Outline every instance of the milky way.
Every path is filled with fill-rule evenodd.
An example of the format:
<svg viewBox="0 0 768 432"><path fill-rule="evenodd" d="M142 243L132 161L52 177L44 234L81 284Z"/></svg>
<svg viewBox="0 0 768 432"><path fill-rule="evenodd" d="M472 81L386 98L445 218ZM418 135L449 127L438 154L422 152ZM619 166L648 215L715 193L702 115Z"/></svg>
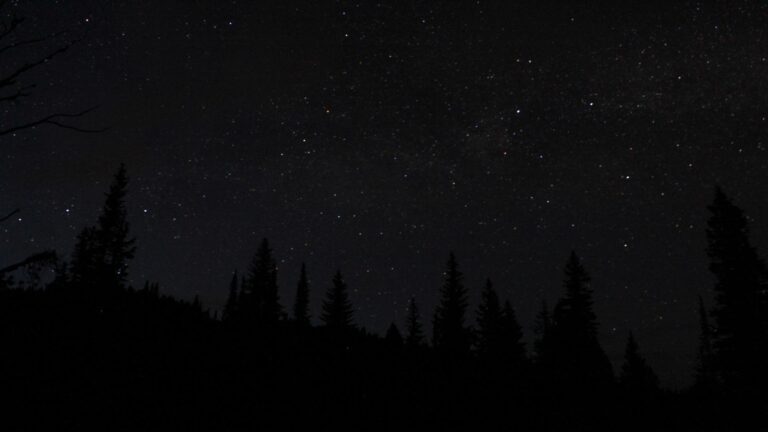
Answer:
<svg viewBox="0 0 768 432"><path fill-rule="evenodd" d="M572 2L567 6L537 2L467 2L445 5L418 0L405 7L365 2L323 2L167 1L144 7L133 2L48 2L20 7L28 34L48 34L64 28L83 40L28 78L39 85L34 96L5 114L14 119L45 112L99 107L80 122L86 126L110 128L96 135L44 127L0 139L0 211L22 208L16 220L3 226L0 258L4 263L49 246L67 254L80 227L95 221L104 191L120 161L126 162L132 181L128 203L139 250L130 274L134 285L157 280L164 292L188 299L197 294L213 309L222 305L232 270L244 270L261 237L269 237L279 260L282 303L291 304L301 261L308 263L315 312L336 268L341 268L352 290L357 322L376 332L404 320L407 301L413 294L425 312L434 308L448 251L455 251L475 301L487 276L514 305L528 332L542 298L553 304L561 293L562 267L571 248L580 254L592 276L601 333L609 355L618 361L627 332L633 329L650 360L670 386L689 382L697 335L697 295L710 302L712 282L704 253L706 209L716 183L722 185L751 216L755 244L768 245L764 130L768 114L766 8L751 3L644 2L598 7L591 2Z"/></svg>

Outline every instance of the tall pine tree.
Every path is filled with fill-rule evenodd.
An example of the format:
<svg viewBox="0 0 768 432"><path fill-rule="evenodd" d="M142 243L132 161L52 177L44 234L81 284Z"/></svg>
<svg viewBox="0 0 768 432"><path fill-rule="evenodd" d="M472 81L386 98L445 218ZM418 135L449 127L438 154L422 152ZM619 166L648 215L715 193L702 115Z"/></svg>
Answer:
<svg viewBox="0 0 768 432"><path fill-rule="evenodd" d="M508 365L519 365L525 363L527 360L525 345L523 341L523 335L522 328L517 320L516 315L509 301L505 301L501 314L500 337L502 344L500 353L502 358Z"/></svg>
<svg viewBox="0 0 768 432"><path fill-rule="evenodd" d="M477 345L478 353L484 357L498 357L501 353L503 345L506 341L502 341L502 311L498 296L491 282L488 278L484 287L481 293L481 302L477 309L478 331L478 341Z"/></svg>
<svg viewBox="0 0 768 432"><path fill-rule="evenodd" d="M712 328L708 318L708 314L703 299L699 295L699 310L698 308L700 331L696 370L696 387L700 390L710 390L716 381L715 372L713 361L714 361L712 342Z"/></svg>
<svg viewBox="0 0 768 432"><path fill-rule="evenodd" d="M125 197L127 193L128 179L125 165L121 164L112 182L99 218L97 228L95 233L97 245L97 253L100 277L99 283L104 284L108 287L125 288L125 284L128 274L128 263L135 255L135 239L131 237L129 232L130 226L127 220L127 212L125 202Z"/></svg>
<svg viewBox="0 0 768 432"><path fill-rule="evenodd" d="M573 251L568 260L565 270L565 284L566 296L557 303L554 313L554 322L559 328L568 330L572 336L580 340L589 340L597 338L597 320L592 308L593 304L592 291L589 285L591 279L582 265L577 255Z"/></svg>
<svg viewBox="0 0 768 432"><path fill-rule="evenodd" d="M243 318L249 321L254 321L261 326L271 327L278 321L282 313L282 307L279 302L277 280L277 267L268 240L264 237L251 263L248 276L243 287L242 308Z"/></svg>
<svg viewBox="0 0 768 432"><path fill-rule="evenodd" d="M454 253L450 253L445 274L445 278L441 293L441 299L436 309L433 321L433 343L436 348L450 356L463 355L468 352L470 344L470 331L465 324L465 318L468 305L468 296L467 291L463 284L463 276L459 269Z"/></svg>
<svg viewBox="0 0 768 432"><path fill-rule="evenodd" d="M401 333L394 322L390 324L385 335L385 341L391 348L395 349L399 349L403 344L403 339Z"/></svg>
<svg viewBox="0 0 768 432"><path fill-rule="evenodd" d="M551 344L551 338L552 320L546 300L542 300L540 310L536 316L533 329L535 335L534 348L535 360L540 363L545 360L551 358L551 354L547 353L548 350Z"/></svg>
<svg viewBox="0 0 768 432"><path fill-rule="evenodd" d="M750 242L747 220L740 208L733 203L718 186L713 202L708 208L711 214L708 222L707 235L708 243L707 252L711 262L709 268L715 277L716 306L713 311L717 331L714 343L720 378L730 385L737 387L748 387L766 382L765 364L768 360L766 345L766 301L764 288L765 266Z"/></svg>
<svg viewBox="0 0 768 432"><path fill-rule="evenodd" d="M638 345L632 332L630 332L627 340L622 368L619 381L624 390L633 395L640 395L649 393L658 389L658 379L653 371L647 363L644 357L640 354Z"/></svg>
<svg viewBox="0 0 768 432"><path fill-rule="evenodd" d="M228 295L222 314L222 321L231 321L235 319L238 309L238 304L240 292L239 293L238 279L238 275L237 271L235 271L230 282Z"/></svg>
<svg viewBox="0 0 768 432"><path fill-rule="evenodd" d="M337 271L333 279L332 287L328 290L325 301L323 302L321 318L326 327L334 331L347 331L353 329L353 308L349 299L347 286L343 279L340 270Z"/></svg>
<svg viewBox="0 0 768 432"><path fill-rule="evenodd" d="M97 274L99 266L98 249L96 230L94 227L86 227L78 234L72 256L71 275L70 281L77 290L88 291L96 287L97 280Z"/></svg>
<svg viewBox="0 0 768 432"><path fill-rule="evenodd" d="M96 301L102 301L109 292L126 287L129 261L135 256L135 239L130 236L130 226L127 220L127 212L125 203L128 181L125 165L121 164L110 186L96 227L88 227L83 229L78 236L72 257L71 282L75 289Z"/></svg>
<svg viewBox="0 0 768 432"><path fill-rule="evenodd" d="M310 321L309 312L309 285L306 271L306 267L304 263L302 263L301 267L299 280L297 286L296 295L294 305L294 317L297 323L304 326L308 326Z"/></svg>
<svg viewBox="0 0 768 432"><path fill-rule="evenodd" d="M590 278L576 254L572 251L565 269L565 297L558 302L553 313L550 347L544 352L552 357L545 362L555 367L554 373L567 381L578 381L580 385L607 385L613 381L613 375L610 363L597 338L597 320L593 310L592 290L589 285Z"/></svg>
<svg viewBox="0 0 768 432"><path fill-rule="evenodd" d="M407 317L406 318L406 327L407 331L406 340L406 345L410 348L414 348L422 345L424 338L421 320L415 298L411 297L409 304Z"/></svg>

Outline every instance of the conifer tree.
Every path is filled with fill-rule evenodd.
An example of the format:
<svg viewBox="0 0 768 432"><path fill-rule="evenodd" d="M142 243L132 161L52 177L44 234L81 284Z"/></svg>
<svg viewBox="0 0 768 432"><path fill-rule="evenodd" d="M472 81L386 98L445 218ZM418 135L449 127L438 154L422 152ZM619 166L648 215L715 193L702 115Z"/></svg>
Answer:
<svg viewBox="0 0 768 432"><path fill-rule="evenodd" d="M536 316L533 329L536 337L534 344L534 349L537 362L548 357L546 353L548 346L552 324L552 320L546 300L542 300L540 310Z"/></svg>
<svg viewBox="0 0 768 432"><path fill-rule="evenodd" d="M68 287L70 282L70 277L69 266L67 262L62 260L57 260L54 266L54 278L49 285L48 289L52 291L59 291Z"/></svg>
<svg viewBox="0 0 768 432"><path fill-rule="evenodd" d="M568 260L565 271L565 283L566 295L556 306L553 315L549 346L545 352L550 357L546 362L555 366L557 373L566 380L578 380L583 385L608 384L614 380L610 363L597 338L597 320L592 308L592 291L589 285L590 278L576 254L572 252Z"/></svg>
<svg viewBox="0 0 768 432"><path fill-rule="evenodd" d="M121 164L112 182L99 218L95 234L99 279L99 283L114 288L125 288L125 284L128 274L128 262L135 256L135 239L129 236L130 226L127 220L127 212L125 202L125 197L127 193L128 179L125 165Z"/></svg>
<svg viewBox="0 0 768 432"><path fill-rule="evenodd" d="M242 303L244 318L268 327L274 325L279 319L282 313L282 307L279 303L277 280L277 267L268 240L264 237L252 261L246 283L243 287L244 294Z"/></svg>
<svg viewBox="0 0 768 432"><path fill-rule="evenodd" d="M403 342L403 339L399 330L393 321L389 326L385 336L385 342L392 347L396 348L402 346Z"/></svg>
<svg viewBox="0 0 768 432"><path fill-rule="evenodd" d="M71 281L76 288L82 290L94 287L96 283L98 263L97 250L98 248L95 228L91 227L86 227L78 234L72 256L71 277Z"/></svg>
<svg viewBox="0 0 768 432"><path fill-rule="evenodd" d="M297 286L296 296L294 304L294 317L297 323L304 326L309 325L310 320L309 315L309 286L306 271L306 267L304 263L301 264L300 277Z"/></svg>
<svg viewBox="0 0 768 432"><path fill-rule="evenodd" d="M406 338L406 345L411 348L421 346L424 338L421 320L415 298L411 297L409 304L406 322L407 335Z"/></svg>
<svg viewBox="0 0 768 432"><path fill-rule="evenodd" d="M627 341L622 369L619 382L626 391L636 395L647 393L658 389L658 380L655 374L647 364L645 358L640 355L638 345L632 333L630 331Z"/></svg>
<svg viewBox="0 0 768 432"><path fill-rule="evenodd" d="M491 282L488 278L481 294L481 302L477 309L478 329L478 351L481 356L487 356L496 357L501 353L502 347L505 341L502 340L502 311L498 296Z"/></svg>
<svg viewBox="0 0 768 432"><path fill-rule="evenodd" d="M228 295L222 314L222 321L230 321L235 319L237 313L239 296L238 275L236 269L230 282Z"/></svg>
<svg viewBox="0 0 768 432"><path fill-rule="evenodd" d="M737 387L751 386L766 379L765 365L768 360L766 345L766 316L764 282L766 270L763 262L750 242L747 220L740 208L733 203L718 186L713 203L708 208L711 214L708 221L707 236L708 243L707 252L711 262L709 268L715 277L716 306L713 311L717 331L714 345L720 377L729 384Z"/></svg>
<svg viewBox="0 0 768 432"><path fill-rule="evenodd" d="M517 320L516 315L509 301L505 301L501 314L500 337L502 345L501 352L502 359L508 364L519 364L523 363L527 360L526 355L525 345L523 341L523 334L521 326Z"/></svg>
<svg viewBox="0 0 768 432"><path fill-rule="evenodd" d="M433 321L433 343L435 348L444 352L451 356L462 355L469 351L470 340L470 331L465 325L465 317L468 304L467 291L463 284L463 276L459 269L454 253L450 253L445 274L445 280L441 292L441 299L436 309Z"/></svg>
<svg viewBox="0 0 768 432"><path fill-rule="evenodd" d="M322 312L321 319L328 328L337 331L345 331L353 328L353 308L348 296L347 286L343 279L340 270L337 271L333 279L333 285L328 291L322 306Z"/></svg>
<svg viewBox="0 0 768 432"><path fill-rule="evenodd" d="M556 306L554 314L554 322L559 328L568 330L576 338L580 340L589 340L597 338L597 321L593 309L592 291L589 285L591 279L582 265L577 255L572 251L565 269L565 282L566 296L560 300Z"/></svg>
<svg viewBox="0 0 768 432"><path fill-rule="evenodd" d="M159 293L159 283L153 283L149 285L149 291L152 296L156 298L159 298L160 294Z"/></svg>
<svg viewBox="0 0 768 432"><path fill-rule="evenodd" d="M699 344L697 356L696 385L699 389L710 389L715 382L713 359L714 360L712 345L712 328L709 322L708 314L701 296L699 296L699 310L698 308L700 329Z"/></svg>

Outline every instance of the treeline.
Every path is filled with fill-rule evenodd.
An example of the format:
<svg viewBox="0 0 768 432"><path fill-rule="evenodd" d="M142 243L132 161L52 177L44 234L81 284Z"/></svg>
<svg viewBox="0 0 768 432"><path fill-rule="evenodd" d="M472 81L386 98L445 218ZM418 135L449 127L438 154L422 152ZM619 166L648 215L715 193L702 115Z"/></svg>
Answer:
<svg viewBox="0 0 768 432"><path fill-rule="evenodd" d="M376 430L448 427L533 430L737 430L757 420L766 407L768 344L768 279L765 264L750 243L746 217L720 189L716 189L707 231L710 269L716 278L714 307L710 310L700 301L701 328L695 385L681 393L661 389L634 336L628 333L624 363L616 374L600 344L589 274L573 251L565 264L563 296L551 309L543 303L534 323L535 342L526 348L513 305L499 296L489 279L483 287L474 325L469 322L469 295L455 255L449 253L438 305L432 316L432 337L425 335L424 318L412 297L404 324L392 323L383 337L368 332L357 324L342 271L337 270L323 301L319 326L313 326L309 311L310 283L304 264L297 277L295 301L289 311L278 296L276 261L268 241L263 239L245 273L232 275L224 310L212 314L197 300L187 302L161 295L158 285L147 282L140 290L128 285L128 269L136 249L126 216L127 173L123 165L114 177L96 225L82 229L68 263L47 251L0 270L0 390L9 412L4 417L9 430L42 428L71 429L97 426L120 430L170 428L233 430L311 427ZM55 268L55 278L45 285L34 275L47 266ZM31 281L13 280L12 274L25 267L33 276Z"/></svg>

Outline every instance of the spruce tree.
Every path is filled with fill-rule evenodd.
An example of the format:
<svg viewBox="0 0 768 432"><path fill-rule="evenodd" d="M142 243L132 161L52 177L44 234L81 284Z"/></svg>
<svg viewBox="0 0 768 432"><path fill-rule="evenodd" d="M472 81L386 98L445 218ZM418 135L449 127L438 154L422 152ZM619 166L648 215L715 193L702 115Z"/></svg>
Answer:
<svg viewBox="0 0 768 432"><path fill-rule="evenodd" d="M340 270L337 271L333 279L333 285L328 291L322 306L322 312L321 319L327 328L336 331L346 331L353 328L353 308L348 296L347 286L343 279Z"/></svg>
<svg viewBox="0 0 768 432"><path fill-rule="evenodd" d="M484 287L481 293L481 302L477 309L478 329L478 351L481 356L490 357L497 357L501 352L502 346L505 341L502 341L502 311L498 296L491 282L488 278Z"/></svg>
<svg viewBox="0 0 768 432"><path fill-rule="evenodd" d="M99 283L112 288L125 288L125 284L128 274L128 262L135 256L135 239L129 236L130 226L127 220L127 212L125 202L125 197L127 193L128 179L125 165L121 164L112 182L99 218L95 236L97 252Z"/></svg>
<svg viewBox="0 0 768 432"><path fill-rule="evenodd" d="M48 286L48 290L52 292L59 292L63 289L65 289L70 286L70 275L69 266L68 262L61 260L57 260L54 266L54 278Z"/></svg>
<svg viewBox="0 0 768 432"><path fill-rule="evenodd" d="M236 269L230 282L228 295L222 314L222 321L231 321L235 319L237 313L238 307L239 293L238 276Z"/></svg>
<svg viewBox="0 0 768 432"><path fill-rule="evenodd" d="M523 341L523 335L522 328L517 320L516 315L509 301L505 301L504 306L501 312L500 338L502 343L501 350L501 358L508 364L520 364L526 362L526 354L525 345Z"/></svg>
<svg viewBox="0 0 768 432"><path fill-rule="evenodd" d="M554 322L559 328L568 330L572 336L580 340L586 340L597 339L597 321L593 309L592 291L589 285L591 279L582 265L577 255L573 251L568 260L565 270L565 284L566 296L557 303L554 313Z"/></svg>
<svg viewBox="0 0 768 432"><path fill-rule="evenodd" d="M294 304L294 317L297 323L304 326L308 326L310 321L309 312L309 286L306 271L306 267L304 263L301 264L300 277L297 285L296 296Z"/></svg>
<svg viewBox="0 0 768 432"><path fill-rule="evenodd" d="M712 345L712 328L709 322L708 314L701 296L699 296L699 309L698 307L700 329L698 353L697 354L696 377L696 386L701 390L706 390L711 389L715 382L713 359L714 360Z"/></svg>
<svg viewBox="0 0 768 432"><path fill-rule="evenodd" d="M462 281L463 276L459 269L454 253L450 253L445 274L445 280L441 292L441 299L436 309L433 321L433 343L436 349L443 351L450 356L463 355L468 352L470 343L470 331L465 325L465 317L468 304L468 295Z"/></svg>
<svg viewBox="0 0 768 432"><path fill-rule="evenodd" d="M715 277L716 306L713 311L717 330L714 345L720 377L731 386L741 387L764 383L766 376L765 365L768 360L766 345L766 316L764 283L766 267L750 242L747 220L740 208L733 203L718 186L713 203L708 208L711 214L707 226L708 254L711 261L709 268Z"/></svg>
<svg viewBox="0 0 768 432"><path fill-rule="evenodd" d="M393 321L389 326L385 336L385 340L390 347L397 348L403 345L403 339L399 330Z"/></svg>
<svg viewBox="0 0 768 432"><path fill-rule="evenodd" d="M545 352L550 358L545 361L556 368L554 372L567 381L578 381L581 385L608 384L614 380L610 363L597 338L597 320L592 308L592 291L589 285L590 278L576 254L572 251L565 269L565 282L566 296L557 303L553 315L549 346Z"/></svg>
<svg viewBox="0 0 768 432"><path fill-rule="evenodd" d="M547 351L549 347L551 330L552 324L552 320L546 300L542 300L540 310L536 316L533 329L535 336L534 349L536 361L540 361L546 359L548 356Z"/></svg>
<svg viewBox="0 0 768 432"><path fill-rule="evenodd" d="M645 358L640 355L638 345L632 333L630 331L627 341L622 369L619 382L624 389L631 394L638 395L647 393L658 389L658 380L654 372L647 364Z"/></svg>
<svg viewBox="0 0 768 432"><path fill-rule="evenodd" d="M86 227L78 234L71 260L71 282L76 289L81 291L85 290L89 290L95 287L97 280L97 270L99 266L98 259L98 246L96 234L96 229L92 227Z"/></svg>
<svg viewBox="0 0 768 432"><path fill-rule="evenodd" d="M406 322L407 335L406 338L406 345L411 348L414 348L422 345L424 338L421 320L418 310L415 298L411 297L409 304Z"/></svg>
<svg viewBox="0 0 768 432"><path fill-rule="evenodd" d="M279 302L277 282L277 267L268 240L264 238L255 254L249 269L249 273L243 288L244 292L242 306L244 318L250 321L254 321L260 325L270 327L278 321L282 313L282 308Z"/></svg>

